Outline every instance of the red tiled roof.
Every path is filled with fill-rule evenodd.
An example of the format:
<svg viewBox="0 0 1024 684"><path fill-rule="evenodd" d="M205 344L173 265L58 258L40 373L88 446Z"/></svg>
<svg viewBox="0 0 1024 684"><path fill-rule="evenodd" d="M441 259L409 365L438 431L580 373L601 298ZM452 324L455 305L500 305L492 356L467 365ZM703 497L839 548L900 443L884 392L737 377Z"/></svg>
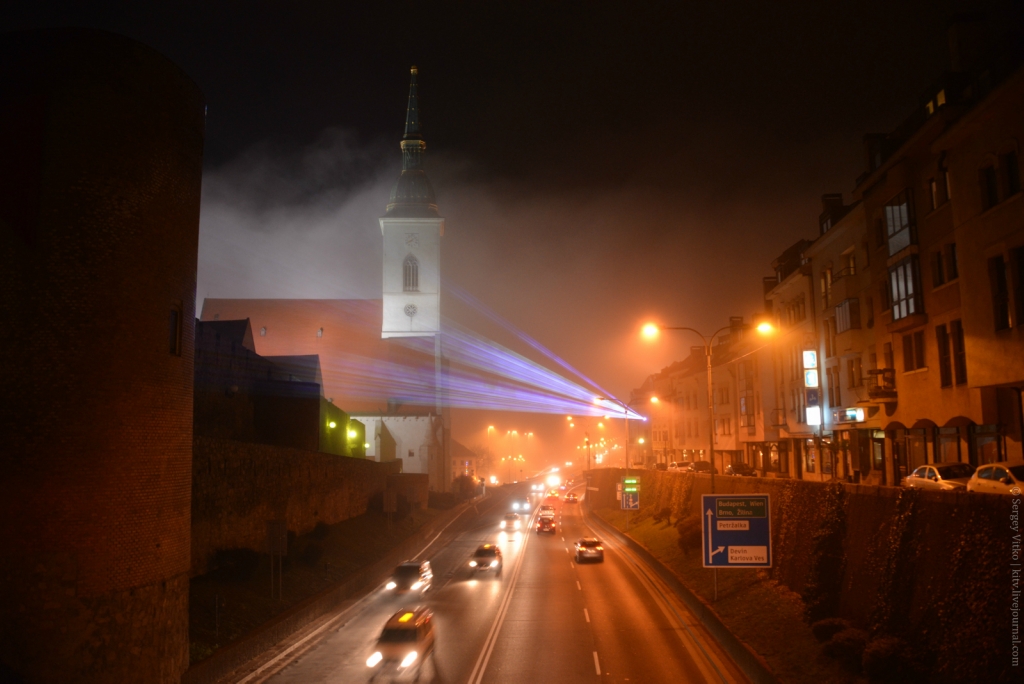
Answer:
<svg viewBox="0 0 1024 684"><path fill-rule="evenodd" d="M387 411L389 399L403 397L403 388L388 384L389 373L405 382L409 378L433 378L434 354L424 352L433 345L423 340L397 338L381 339L382 300L245 299L216 299L206 298L200 317L201 321L249 319L257 354L264 357L310 355L319 355L323 381L323 394L344 411L352 413L381 413ZM401 414L420 414L433 410L433 406L405 404L396 411Z"/></svg>

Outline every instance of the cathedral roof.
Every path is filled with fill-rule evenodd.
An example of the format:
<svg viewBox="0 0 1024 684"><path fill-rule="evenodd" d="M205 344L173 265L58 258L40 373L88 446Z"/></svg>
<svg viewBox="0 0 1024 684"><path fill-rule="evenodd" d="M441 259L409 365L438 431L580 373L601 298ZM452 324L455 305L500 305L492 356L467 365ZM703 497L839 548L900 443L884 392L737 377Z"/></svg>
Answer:
<svg viewBox="0 0 1024 684"><path fill-rule="evenodd" d="M426 145L420 132L417 85L417 69L414 65L410 71L410 85L405 128L401 144L403 157L402 172L392 189L386 212L387 217L423 217L430 218L439 216L434 192L422 164L425 155Z"/></svg>

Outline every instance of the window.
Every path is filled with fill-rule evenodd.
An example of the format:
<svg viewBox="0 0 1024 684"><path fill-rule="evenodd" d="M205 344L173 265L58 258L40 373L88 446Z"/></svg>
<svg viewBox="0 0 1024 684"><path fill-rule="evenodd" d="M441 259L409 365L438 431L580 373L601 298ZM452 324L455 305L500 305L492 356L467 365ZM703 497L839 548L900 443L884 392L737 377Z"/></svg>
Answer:
<svg viewBox="0 0 1024 684"><path fill-rule="evenodd" d="M945 196L945 200L948 201L952 199L950 182L948 170L944 169L942 172L943 188Z"/></svg>
<svg viewBox="0 0 1024 684"><path fill-rule="evenodd" d="M904 373L920 369L925 368L924 331L918 331L903 336Z"/></svg>
<svg viewBox="0 0 1024 684"><path fill-rule="evenodd" d="M860 329L861 325L860 318L859 298L852 298L844 301L836 307L836 333L842 333L852 329Z"/></svg>
<svg viewBox="0 0 1024 684"><path fill-rule="evenodd" d="M260 336L266 336L267 330L268 329L264 326L265 327L261 327L260 332Z"/></svg>
<svg viewBox="0 0 1024 684"><path fill-rule="evenodd" d="M1001 255L988 259L989 274L995 330L999 331L1009 329L1010 325L1009 295L1005 259Z"/></svg>
<svg viewBox="0 0 1024 684"><path fill-rule="evenodd" d="M890 257L914 242L913 229L914 224L910 190L906 189L886 204L884 208Z"/></svg>
<svg viewBox="0 0 1024 684"><path fill-rule="evenodd" d="M885 225L883 219L876 219L875 226L875 244L876 248L880 248L886 244L885 236Z"/></svg>
<svg viewBox="0 0 1024 684"><path fill-rule="evenodd" d="M911 315L923 312L919 290L919 268L916 254L912 255L890 269L890 288L892 303L893 320L899 320Z"/></svg>
<svg viewBox="0 0 1024 684"><path fill-rule="evenodd" d="M863 383L862 358L858 356L847 360L847 370L848 388L854 388L861 387Z"/></svg>
<svg viewBox="0 0 1024 684"><path fill-rule="evenodd" d="M832 340L830 333L829 319L823 320L823 339L825 347L825 357L829 358L833 356L833 351L831 342Z"/></svg>
<svg viewBox="0 0 1024 684"><path fill-rule="evenodd" d="M941 202L939 195L939 187L938 182L935 178L929 179L929 186L930 208L933 210L940 206Z"/></svg>
<svg viewBox="0 0 1024 684"><path fill-rule="evenodd" d="M951 281L959 277L956 243L954 242L946 246L945 265L945 273L947 281Z"/></svg>
<svg viewBox="0 0 1024 684"><path fill-rule="evenodd" d="M1020 174L1018 160L1016 151L1011 151L1001 156L1001 165L1004 169L1007 196L1012 196L1021 190L1020 180Z"/></svg>
<svg viewBox="0 0 1024 684"><path fill-rule="evenodd" d="M827 309L830 305L832 281L832 268L827 268L822 271L820 278L820 290L822 305L822 310Z"/></svg>
<svg viewBox="0 0 1024 684"><path fill-rule="evenodd" d="M941 249L933 253L932 264L933 287L938 287L946 283L944 264L944 255Z"/></svg>
<svg viewBox="0 0 1024 684"><path fill-rule="evenodd" d="M414 256L410 255L404 260L403 267L403 291L408 292L419 292L418 271L418 261Z"/></svg>
<svg viewBox="0 0 1024 684"><path fill-rule="evenodd" d="M953 385L952 374L952 362L949 335L945 324L936 326L936 340L939 360L940 382L940 387L949 387Z"/></svg>
<svg viewBox="0 0 1024 684"><path fill-rule="evenodd" d="M952 463L960 461L960 445L959 428L955 427L943 428L936 428L935 445L936 462L945 463Z"/></svg>
<svg viewBox="0 0 1024 684"><path fill-rule="evenodd" d="M180 308L176 306L170 310L169 321L169 353L176 356L180 356L182 352L181 349L181 317Z"/></svg>
<svg viewBox="0 0 1024 684"><path fill-rule="evenodd" d="M1011 260L1013 266L1015 279L1014 282L1014 291L1017 317L1016 322L1017 326L1024 325L1024 247L1018 247L1010 250Z"/></svg>
<svg viewBox="0 0 1024 684"><path fill-rule="evenodd" d="M993 207L999 202L997 176L995 167L990 165L979 170L979 182L981 193L983 209L987 210Z"/></svg>
<svg viewBox="0 0 1024 684"><path fill-rule="evenodd" d="M950 334L952 346L955 385L961 385L966 384L967 380L967 369L963 327L960 318L950 322Z"/></svg>
<svg viewBox="0 0 1024 684"><path fill-rule="evenodd" d="M894 360L894 354L892 344L893 343L887 342L883 344L883 361L885 365L885 368L891 369L895 369Z"/></svg>

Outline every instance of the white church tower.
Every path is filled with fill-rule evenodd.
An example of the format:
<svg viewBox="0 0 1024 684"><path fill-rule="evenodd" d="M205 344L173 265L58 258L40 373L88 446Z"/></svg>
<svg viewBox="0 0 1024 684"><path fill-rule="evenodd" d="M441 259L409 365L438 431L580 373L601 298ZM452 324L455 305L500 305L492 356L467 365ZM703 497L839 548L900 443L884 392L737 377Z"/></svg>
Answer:
<svg viewBox="0 0 1024 684"><path fill-rule="evenodd" d="M382 337L430 337L440 333L440 241L444 231L444 220L439 214L434 193L423 167L426 145L420 133L417 91L417 68L412 66L405 130L401 144L403 162L401 175L393 187L385 215L379 219L383 238L383 314Z"/></svg>

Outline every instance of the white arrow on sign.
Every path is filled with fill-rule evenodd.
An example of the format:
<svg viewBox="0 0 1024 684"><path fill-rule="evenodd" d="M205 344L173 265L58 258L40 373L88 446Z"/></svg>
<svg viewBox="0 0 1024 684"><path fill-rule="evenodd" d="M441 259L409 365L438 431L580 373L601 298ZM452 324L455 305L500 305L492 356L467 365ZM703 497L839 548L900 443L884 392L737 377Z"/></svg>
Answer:
<svg viewBox="0 0 1024 684"><path fill-rule="evenodd" d="M724 546L719 546L716 550L712 550L712 541L711 539L712 535L711 524L712 512L709 508L706 512L708 520L707 531L708 529L708 562L710 563L712 557L717 554L723 552L725 548Z"/></svg>

